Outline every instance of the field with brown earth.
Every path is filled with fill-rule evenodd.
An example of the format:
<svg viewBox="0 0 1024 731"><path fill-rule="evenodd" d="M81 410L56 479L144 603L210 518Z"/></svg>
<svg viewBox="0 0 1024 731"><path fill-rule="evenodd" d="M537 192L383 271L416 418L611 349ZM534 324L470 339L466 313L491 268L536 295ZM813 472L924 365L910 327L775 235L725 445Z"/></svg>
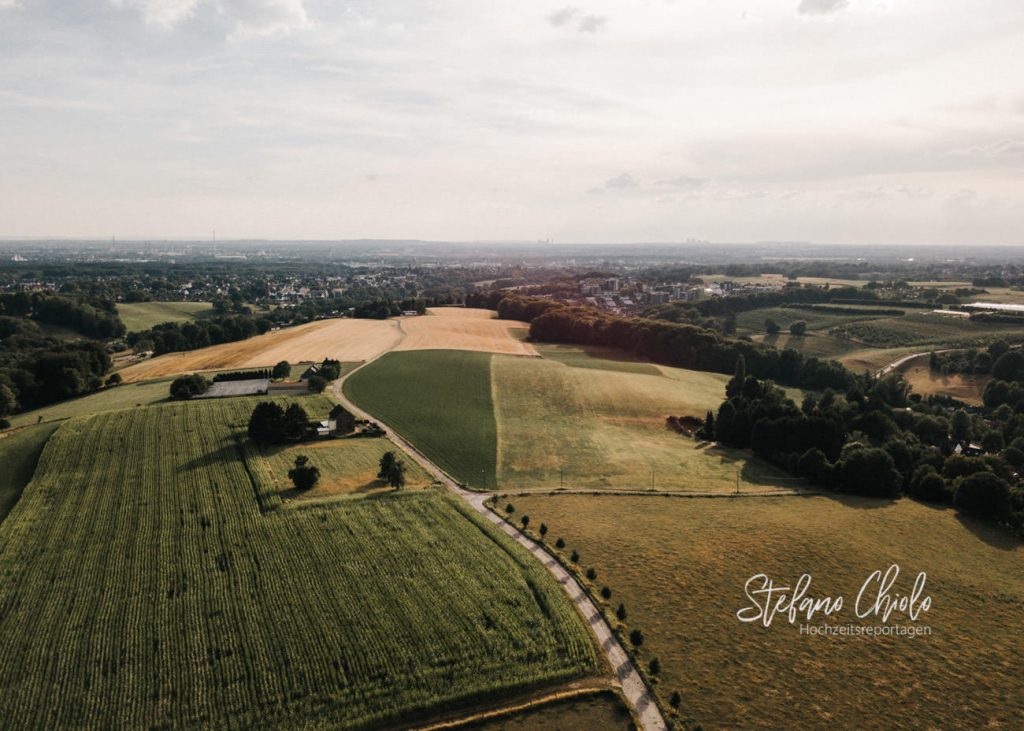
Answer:
<svg viewBox="0 0 1024 731"><path fill-rule="evenodd" d="M679 690L683 712L710 729L1017 729L1024 728L1024 595L1024 545L1002 528L907 499L894 502L860 497L822 496L736 499L565 495L509 497L497 506L503 516L506 501L514 503L514 518L529 515L531 528L546 523L548 546L564 538L563 561L578 550L580 571L597 570L591 593L607 585L613 592L606 611L626 604L625 630L641 629L645 637L640 653L643 664L658 656L662 670L654 690L664 703ZM908 596L919 572L927 572L924 592L933 602L916 624L932 628L928 636L805 635L782 614L769 625L739 622L736 612L752 605L743 590L750 577L765 573L777 588L794 585L804 572L812 577L806 597L843 597L843 609L827 619L816 613L809 625L872 626L884 624L880 617L857 618L856 595L874 570L886 571L894 563L901 569L889 595ZM913 625L905 613L894 612L887 624ZM879 589L871 585L861 606L872 606Z"/></svg>
<svg viewBox="0 0 1024 731"><path fill-rule="evenodd" d="M329 319L271 332L245 340L217 345L188 352L167 354L129 366L120 371L122 378L128 382L201 371L274 366L278 361L319 361L328 358L351 362L368 360L394 347L401 340L401 332L396 321L360 319Z"/></svg>
<svg viewBox="0 0 1024 731"><path fill-rule="evenodd" d="M946 395L972 405L981 405L984 388L992 377L987 374L953 374L945 375L932 371L928 364L928 356L924 355L909 362L900 369L904 377L913 388L913 392L926 396L931 395Z"/></svg>
<svg viewBox="0 0 1024 731"><path fill-rule="evenodd" d="M406 335L395 350L418 350L433 349L468 350L503 354L536 356L537 352L532 345L522 340L527 329L523 323L497 319L495 313L489 310L466 308L430 308L427 315L401 319L401 326Z"/></svg>

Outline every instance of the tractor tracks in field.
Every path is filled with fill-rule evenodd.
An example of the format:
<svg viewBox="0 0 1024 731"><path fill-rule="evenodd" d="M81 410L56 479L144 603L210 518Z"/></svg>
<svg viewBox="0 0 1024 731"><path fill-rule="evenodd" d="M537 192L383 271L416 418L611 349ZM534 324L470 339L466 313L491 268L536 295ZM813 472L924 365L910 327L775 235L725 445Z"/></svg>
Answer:
<svg viewBox="0 0 1024 731"><path fill-rule="evenodd" d="M544 547L534 541L489 509L485 503L494 495L489 492L473 492L463 488L419 450L390 427L351 402L343 392L343 384L351 375L383 355L381 353L344 374L330 385L336 400L358 417L377 422L388 438L439 482L469 505L474 510L503 531L528 551L547 568L574 604L588 625L607 661L641 731L667 731L667 726L650 690L600 611L580 584Z"/></svg>

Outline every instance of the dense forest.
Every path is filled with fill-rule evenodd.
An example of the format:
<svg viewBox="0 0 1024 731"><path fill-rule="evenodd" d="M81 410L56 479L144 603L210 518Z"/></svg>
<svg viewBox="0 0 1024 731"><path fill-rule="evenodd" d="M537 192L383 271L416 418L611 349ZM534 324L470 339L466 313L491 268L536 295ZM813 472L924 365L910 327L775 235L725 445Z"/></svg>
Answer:
<svg viewBox="0 0 1024 731"><path fill-rule="evenodd" d="M113 301L101 298L86 298L37 292L33 293L18 292L0 295L0 316L19 318L28 318L36 322L70 329L84 336L99 339L108 339L124 335L125 327L119 318Z"/></svg>

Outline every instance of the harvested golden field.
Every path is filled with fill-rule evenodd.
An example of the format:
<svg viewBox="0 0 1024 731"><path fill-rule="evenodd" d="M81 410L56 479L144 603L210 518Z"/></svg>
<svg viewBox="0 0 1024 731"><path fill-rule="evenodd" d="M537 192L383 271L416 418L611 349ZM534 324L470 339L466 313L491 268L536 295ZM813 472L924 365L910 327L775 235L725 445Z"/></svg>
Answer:
<svg viewBox="0 0 1024 731"><path fill-rule="evenodd" d="M329 319L272 332L245 340L217 345L189 352L168 354L129 366L120 371L123 379L128 382L208 370L235 369L272 366L280 361L319 361L328 358L351 362L368 360L392 348L399 342L401 335L397 322L365 319Z"/></svg>
<svg viewBox="0 0 1024 731"><path fill-rule="evenodd" d="M538 355L532 345L523 341L515 331L525 332L527 328L521 322L497 319L495 313L489 310L466 308L430 308L425 316L405 318L400 323L405 336L395 350L419 350L432 349L465 350L517 355Z"/></svg>
<svg viewBox="0 0 1024 731"><path fill-rule="evenodd" d="M516 518L529 514L531 527L546 523L548 545L565 538L564 556L578 550L580 570L596 569L592 592L606 585L614 592L604 607L627 607L626 630L640 629L646 637L639 655L644 663L657 656L662 668L655 691L664 702L678 689L682 697L681 710L710 729L1024 729L1024 633L1024 546L1004 529L907 499L894 502L858 497L809 497L710 499L565 495L512 497ZM875 616L858 619L857 594L875 570L884 572L895 563L901 568L889 595L908 596L920 571L926 573L924 592L933 602L915 625L931 627L930 636L801 634L800 626L915 626L904 612L894 611L887 624ZM843 609L825 620L820 612L809 622L777 614L769 625L739 622L737 611L753 606L743 590L748 579L763 572L774 581L775 590L794 586L803 573L812 576L807 598L843 597ZM872 607L880 590L870 584L860 607Z"/></svg>
<svg viewBox="0 0 1024 731"><path fill-rule="evenodd" d="M987 374L953 374L945 375L931 371L928 365L928 356L924 355L911 361L900 369L904 377L912 387L914 392L924 395L946 395L972 405L981 405L984 388L992 377Z"/></svg>

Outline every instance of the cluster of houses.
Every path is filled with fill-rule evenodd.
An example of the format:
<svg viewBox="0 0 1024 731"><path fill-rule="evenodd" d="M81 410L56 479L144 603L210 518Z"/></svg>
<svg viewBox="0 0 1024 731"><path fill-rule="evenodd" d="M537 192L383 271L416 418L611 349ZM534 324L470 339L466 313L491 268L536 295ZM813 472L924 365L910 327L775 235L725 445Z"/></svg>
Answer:
<svg viewBox="0 0 1024 731"><path fill-rule="evenodd" d="M588 304L616 314L636 314L648 306L681 301L694 301L710 298L723 297L741 293L746 294L768 291L776 291L784 286L784 280L739 284L731 280L719 280L703 282L672 282L654 285L627 278L612 277L605 279L586 279L580 282L579 288L581 299Z"/></svg>

